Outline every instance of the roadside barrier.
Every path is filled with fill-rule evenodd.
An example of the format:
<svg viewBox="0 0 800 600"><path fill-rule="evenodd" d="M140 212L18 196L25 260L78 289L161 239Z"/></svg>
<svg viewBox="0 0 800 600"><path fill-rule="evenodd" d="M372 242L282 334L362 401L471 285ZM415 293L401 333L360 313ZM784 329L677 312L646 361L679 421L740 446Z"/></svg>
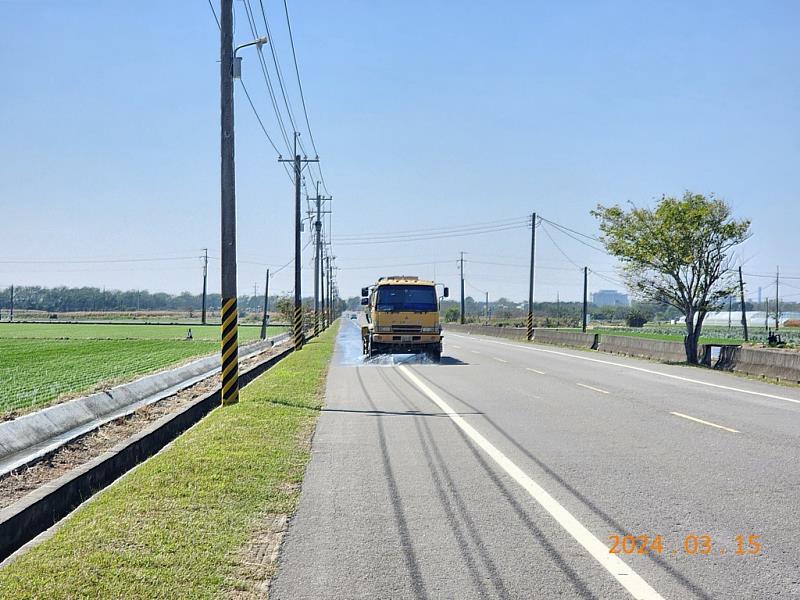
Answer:
<svg viewBox="0 0 800 600"><path fill-rule="evenodd" d="M610 335L601 335L598 350L606 352L673 362L686 362L686 354L683 342L656 340L635 337Z"/></svg>
<svg viewBox="0 0 800 600"><path fill-rule="evenodd" d="M800 352L775 349L768 349L725 346L720 349L720 356L715 368L727 370L752 375L758 375L769 378L800 383Z"/></svg>
<svg viewBox="0 0 800 600"><path fill-rule="evenodd" d="M585 334L580 332L564 331L553 329L533 328L531 331L532 341L583 348L596 349L598 342L598 334ZM472 334L487 335L522 341L528 340L528 328L505 327L464 324L445 324L445 330L452 330Z"/></svg>

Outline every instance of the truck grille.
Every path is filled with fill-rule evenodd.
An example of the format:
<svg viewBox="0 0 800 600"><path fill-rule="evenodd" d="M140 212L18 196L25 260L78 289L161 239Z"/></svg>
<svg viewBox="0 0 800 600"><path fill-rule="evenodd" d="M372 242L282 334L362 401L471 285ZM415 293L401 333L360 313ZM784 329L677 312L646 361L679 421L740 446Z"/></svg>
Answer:
<svg viewBox="0 0 800 600"><path fill-rule="evenodd" d="M415 325L392 325L392 333L421 333L421 326Z"/></svg>

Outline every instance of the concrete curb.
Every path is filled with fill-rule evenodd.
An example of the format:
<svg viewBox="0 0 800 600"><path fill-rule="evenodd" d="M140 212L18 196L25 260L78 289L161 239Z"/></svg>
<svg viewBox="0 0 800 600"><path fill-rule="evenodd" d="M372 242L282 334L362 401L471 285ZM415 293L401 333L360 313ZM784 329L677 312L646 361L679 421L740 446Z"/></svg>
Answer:
<svg viewBox="0 0 800 600"><path fill-rule="evenodd" d="M220 405L220 388L196 399L176 412L163 417L132 437L125 440L100 456L40 488L0 511L0 561L63 518L76 507L138 464L155 454L179 435L198 422L213 409ZM240 373L240 385L245 386L294 351L290 346L278 354Z"/></svg>
<svg viewBox="0 0 800 600"><path fill-rule="evenodd" d="M719 360L715 368L751 375L757 375L796 383L800 383L800 352L796 352L776 349L766 349L730 346L721 348Z"/></svg>
<svg viewBox="0 0 800 600"><path fill-rule="evenodd" d="M597 349L599 336L594 334L553 329L535 328L533 342L589 349ZM472 334L485 335L521 341L527 341L527 330L523 328L476 325L445 324L445 332L449 330Z"/></svg>
<svg viewBox="0 0 800 600"><path fill-rule="evenodd" d="M654 340L634 337L610 335L600 335L598 350L605 352L672 362L686 362L686 353L684 344L680 342L661 340Z"/></svg>
<svg viewBox="0 0 800 600"><path fill-rule="evenodd" d="M51 406L0 424L0 475L7 473L51 451L64 443L89 431L104 423L124 415L141 406L161 399L212 375L219 370L219 355L212 355L169 370L159 372L107 390ZM288 333L242 347L242 358L252 356L269 349L276 343L288 338Z"/></svg>

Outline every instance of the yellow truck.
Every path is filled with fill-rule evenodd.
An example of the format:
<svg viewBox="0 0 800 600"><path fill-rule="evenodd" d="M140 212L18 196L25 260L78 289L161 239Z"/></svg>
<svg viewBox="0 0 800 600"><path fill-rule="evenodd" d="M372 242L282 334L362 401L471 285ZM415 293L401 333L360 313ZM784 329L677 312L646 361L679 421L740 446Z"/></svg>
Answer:
<svg viewBox="0 0 800 600"><path fill-rule="evenodd" d="M391 276L381 278L372 286L361 290L361 304L365 306L366 322L361 329L364 354L370 357L381 354L425 353L435 361L439 362L442 350L442 336L439 315L439 299L435 282L427 280L422 280L415 276ZM448 287L444 287L442 297L448 297L449 293Z"/></svg>

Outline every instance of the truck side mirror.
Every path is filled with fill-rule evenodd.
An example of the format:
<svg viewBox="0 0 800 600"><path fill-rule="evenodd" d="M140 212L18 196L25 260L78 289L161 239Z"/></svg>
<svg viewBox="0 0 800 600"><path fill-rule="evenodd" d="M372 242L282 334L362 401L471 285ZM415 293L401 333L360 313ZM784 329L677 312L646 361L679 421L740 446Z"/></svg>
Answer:
<svg viewBox="0 0 800 600"><path fill-rule="evenodd" d="M369 301L369 299L365 297L363 298L361 298L361 305L368 305Z"/></svg>
<svg viewBox="0 0 800 600"><path fill-rule="evenodd" d="M368 296L369 294L369 289L365 287L363 288L361 288L361 296L364 297ZM364 304L364 302L361 303Z"/></svg>
<svg viewBox="0 0 800 600"><path fill-rule="evenodd" d="M448 296L449 298L449 289L448 287L444 287L443 292L443 297L447 298Z"/></svg>

